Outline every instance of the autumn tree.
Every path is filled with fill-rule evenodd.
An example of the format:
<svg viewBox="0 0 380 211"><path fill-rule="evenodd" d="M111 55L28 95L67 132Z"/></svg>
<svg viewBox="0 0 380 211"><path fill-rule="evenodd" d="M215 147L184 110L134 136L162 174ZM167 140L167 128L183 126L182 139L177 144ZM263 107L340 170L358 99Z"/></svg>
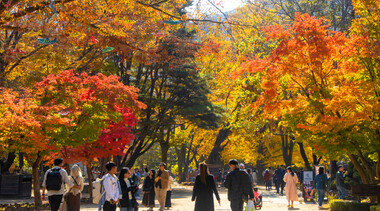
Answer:
<svg viewBox="0 0 380 211"><path fill-rule="evenodd" d="M346 37L341 33L329 30L329 23L325 18L317 19L306 14L302 15L297 12L294 24L290 26L272 26L266 28L266 35L269 40L279 43L270 56L262 58L255 58L245 64L243 70L262 75L261 87L263 91L253 105L256 109L262 107L265 115L273 119L282 117L281 124L291 128L299 134L310 133L319 137L309 144L321 152L334 154L338 151L347 154L359 172L364 183L368 183L372 181L373 176L369 168L366 174L363 168L356 159L355 154L361 156L363 151L370 152L379 148L377 143L378 137L376 133L378 123L376 117L378 100L374 97L376 86L362 76L366 74L365 66L356 59L356 53L366 51L365 45L362 43L368 38L361 36ZM372 179L368 179L367 173Z"/></svg>
<svg viewBox="0 0 380 211"><path fill-rule="evenodd" d="M101 74L90 76L85 73L78 75L70 71L64 71L57 75L49 75L36 85L34 89L24 98L19 97L13 92L6 92L2 103L5 115L0 119L4 121L1 139L5 141L2 145L4 150L25 152L33 168L34 195L36 204L40 204L40 188L38 176L38 170L41 162L49 154L60 151L69 160L78 160L91 162L96 157L106 156L116 153L122 154L134 137L131 130L137 122L134 112L146 106L137 100L137 88L123 85L115 75L107 77ZM90 149L91 153L86 154ZM113 145L109 146L111 141Z"/></svg>
<svg viewBox="0 0 380 211"><path fill-rule="evenodd" d="M24 90L17 92L6 89L2 89L0 102L1 116L0 115L1 129L0 137L1 145L1 151L7 153L24 152L27 160L32 167L33 175L33 183L35 199L36 204L41 204L39 176L38 171L41 161L50 153L58 150L60 145L58 130L59 131L72 126L68 118L60 116L59 113L64 107L60 105L41 105L39 101L35 97L34 93L29 90Z"/></svg>

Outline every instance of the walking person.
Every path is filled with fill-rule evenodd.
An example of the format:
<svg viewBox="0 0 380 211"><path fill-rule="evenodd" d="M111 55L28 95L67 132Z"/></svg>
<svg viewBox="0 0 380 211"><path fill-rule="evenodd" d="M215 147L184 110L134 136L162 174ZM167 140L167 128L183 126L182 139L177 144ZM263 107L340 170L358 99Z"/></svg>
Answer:
<svg viewBox="0 0 380 211"><path fill-rule="evenodd" d="M251 200L254 200L254 195L251 182L250 182L248 174L244 171L240 170L238 164L237 160L233 159L229 161L229 165L231 169L231 172L227 174L226 180L225 180L223 185L228 189L228 199L230 202L232 211L242 211L244 202L248 200L248 196Z"/></svg>
<svg viewBox="0 0 380 211"><path fill-rule="evenodd" d="M170 209L172 206L171 200L172 190L172 184L174 180L172 176L170 176L169 175L169 180L167 193L165 203L165 208ZM170 173L168 170L169 174L170 175Z"/></svg>
<svg viewBox="0 0 380 211"><path fill-rule="evenodd" d="M319 167L319 173L320 174L316 175L314 182L314 186L317 190L318 198L318 202L319 208L322 208L322 206L326 190L328 181L328 177L327 176L324 172L324 168L323 167Z"/></svg>
<svg viewBox="0 0 380 211"><path fill-rule="evenodd" d="M252 169L248 168L247 170L246 168L246 171L249 176L250 180L252 184L252 188L254 186L254 182L252 174Z"/></svg>
<svg viewBox="0 0 380 211"><path fill-rule="evenodd" d="M220 206L220 199L213 176L208 173L208 169L207 164L203 163L201 163L199 167L199 175L196 176L195 183L193 188L192 201L195 201L195 206L194 211L213 211L214 209L214 204L213 193L214 193L219 204Z"/></svg>
<svg viewBox="0 0 380 211"><path fill-rule="evenodd" d="M282 166L276 170L273 177L274 177L276 189L277 194L279 194L283 195L283 192L285 184L283 179L286 172L284 165L280 165ZM281 188L281 193L280 191Z"/></svg>
<svg viewBox="0 0 380 211"><path fill-rule="evenodd" d="M54 167L46 171L43 181L42 185L43 189L43 200L45 200L45 192L47 189L47 193L49 202L51 209L51 211L58 211L64 194L66 192L65 185L65 183L68 188L81 188L78 186L74 186L74 185L70 180L66 171L62 168L63 166L63 160L62 158L58 158L54 160Z"/></svg>
<svg viewBox="0 0 380 211"><path fill-rule="evenodd" d="M106 211L115 211L120 198L121 192L120 194L119 188L120 190L120 185L117 177L116 176L117 168L116 164L112 162L108 162L105 167L108 172L103 178L103 185L105 192L105 201L103 204L103 210Z"/></svg>
<svg viewBox="0 0 380 211"><path fill-rule="evenodd" d="M137 187L139 185L141 181L141 177L142 175L139 170L140 169L136 167L134 170L135 170L131 177L133 180L135 185L136 183ZM140 193L138 190L135 194L136 199L140 199Z"/></svg>
<svg viewBox="0 0 380 211"><path fill-rule="evenodd" d="M264 180L266 188L266 190L270 190L271 188L271 177L268 169L267 168L264 172L263 177L264 175Z"/></svg>
<svg viewBox="0 0 380 211"><path fill-rule="evenodd" d="M168 188L169 178L169 174L167 170L165 170L166 165L165 163L161 163L159 167L159 170L155 179L155 193L160 205L160 211L163 211L165 207L166 196Z"/></svg>
<svg viewBox="0 0 380 211"><path fill-rule="evenodd" d="M338 190L338 193L339 199L343 199L346 195L346 190L344 182L345 178L346 177L348 172L344 170L344 168L341 164L338 168L338 171L336 175L336 186Z"/></svg>
<svg viewBox="0 0 380 211"><path fill-rule="evenodd" d="M81 198L81 192L83 191L84 185L84 178L82 177L82 173L80 167L76 164L72 166L69 179L74 185L69 191L66 195L66 199L67 209L69 211L78 211L80 210Z"/></svg>
<svg viewBox="0 0 380 211"><path fill-rule="evenodd" d="M294 208L293 203L294 201L298 201L297 188L296 184L298 183L298 179L296 174L293 171L291 167L287 167L287 172L284 177L283 180L286 184L285 189L286 193L286 197L288 201L288 207Z"/></svg>
<svg viewBox="0 0 380 211"><path fill-rule="evenodd" d="M270 179L269 188L271 191L273 182L273 178L274 170L273 172L272 167L268 167L269 175L270 173Z"/></svg>
<svg viewBox="0 0 380 211"><path fill-rule="evenodd" d="M256 184L257 186L257 170L255 169L253 169L252 176L253 182L255 187Z"/></svg>
<svg viewBox="0 0 380 211"><path fill-rule="evenodd" d="M120 211L134 211L137 206L137 202L135 196L136 191L137 193L138 187L135 183L135 182L131 177L131 173L129 169L130 168L124 168L120 171L119 178L121 193L122 197L119 202L120 206Z"/></svg>
<svg viewBox="0 0 380 211"><path fill-rule="evenodd" d="M149 173L149 177L148 175L144 180L143 187L142 186L143 192L143 198L142 203L145 207L149 207L150 209L148 210L153 210L153 208L155 205L155 193L154 188L155 174L156 174L155 170L151 170Z"/></svg>

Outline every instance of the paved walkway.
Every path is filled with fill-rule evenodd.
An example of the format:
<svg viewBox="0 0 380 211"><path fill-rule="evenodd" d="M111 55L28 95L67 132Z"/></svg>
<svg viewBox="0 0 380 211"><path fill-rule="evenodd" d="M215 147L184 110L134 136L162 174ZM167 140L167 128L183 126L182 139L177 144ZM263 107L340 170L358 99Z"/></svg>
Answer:
<svg viewBox="0 0 380 211"><path fill-rule="evenodd" d="M260 189L263 196L263 206L262 211L267 211L296 210L315 211L319 210L317 204L311 203L295 202L293 209L287 207L287 203L286 196L281 196L276 194L274 190L270 191L265 191L265 187ZM173 188L172 203L173 207L169 210L176 211L193 211L195 203L191 201L192 187L182 187L181 186ZM218 205L215 198L215 211L226 211L230 210L229 202L227 198L227 193L225 189L222 189L218 189L220 194L221 200L221 205ZM97 210L95 205L87 205L80 210L84 210L93 211ZM147 211L148 209L141 206L138 211ZM158 207L158 201L154 210L155 211L159 210ZM299 197L302 202L302 197ZM326 207L328 205L323 205ZM327 208L324 210L328 210Z"/></svg>
<svg viewBox="0 0 380 211"><path fill-rule="evenodd" d="M275 190L269 191L265 191L265 187L258 187L263 196L263 204L262 211L273 211L292 210L296 210L315 211L319 210L317 204L311 203L303 203L302 200L303 200L299 192L299 197L302 202L295 202L293 209L287 208L287 201L285 196L281 196L275 193ZM169 210L176 211L193 211L195 203L191 201L192 187L177 186L173 188L172 201L173 207ZM226 189L222 188L218 188L221 199L221 205L218 205L215 199L215 211L226 211L230 210L229 202L227 198L227 194ZM33 201L32 199L22 200L18 200L0 199L0 204L17 203L23 203L27 202L32 203ZM82 204L81 210L86 211L97 211L97 205L91 204ZM148 209L141 206L139 211L147 211ZM156 207L153 211L157 211L159 206L157 201ZM323 205L326 207L328 205Z"/></svg>

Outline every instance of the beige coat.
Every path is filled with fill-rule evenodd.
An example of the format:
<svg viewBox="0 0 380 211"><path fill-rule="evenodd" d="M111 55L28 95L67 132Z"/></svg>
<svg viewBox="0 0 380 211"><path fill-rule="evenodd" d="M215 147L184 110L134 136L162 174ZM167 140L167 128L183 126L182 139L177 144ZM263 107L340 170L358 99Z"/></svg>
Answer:
<svg viewBox="0 0 380 211"><path fill-rule="evenodd" d="M169 186L169 172L166 170L164 170L161 175L161 177L160 175L162 189L167 190L168 190ZM156 181L157 183L158 179L157 177L155 181Z"/></svg>
<svg viewBox="0 0 380 211"><path fill-rule="evenodd" d="M285 190L287 199L289 201L298 201L297 187L296 184L298 183L298 179L296 174L295 173L293 177L291 174L292 173L286 173L283 180L286 182Z"/></svg>

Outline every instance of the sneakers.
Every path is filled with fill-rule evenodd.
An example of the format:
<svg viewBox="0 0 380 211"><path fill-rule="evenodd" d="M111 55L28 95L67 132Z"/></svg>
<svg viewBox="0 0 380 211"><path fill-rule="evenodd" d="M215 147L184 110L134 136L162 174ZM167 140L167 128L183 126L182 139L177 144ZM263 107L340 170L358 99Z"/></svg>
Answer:
<svg viewBox="0 0 380 211"><path fill-rule="evenodd" d="M319 209L322 209L324 207L322 206L318 206Z"/></svg>

